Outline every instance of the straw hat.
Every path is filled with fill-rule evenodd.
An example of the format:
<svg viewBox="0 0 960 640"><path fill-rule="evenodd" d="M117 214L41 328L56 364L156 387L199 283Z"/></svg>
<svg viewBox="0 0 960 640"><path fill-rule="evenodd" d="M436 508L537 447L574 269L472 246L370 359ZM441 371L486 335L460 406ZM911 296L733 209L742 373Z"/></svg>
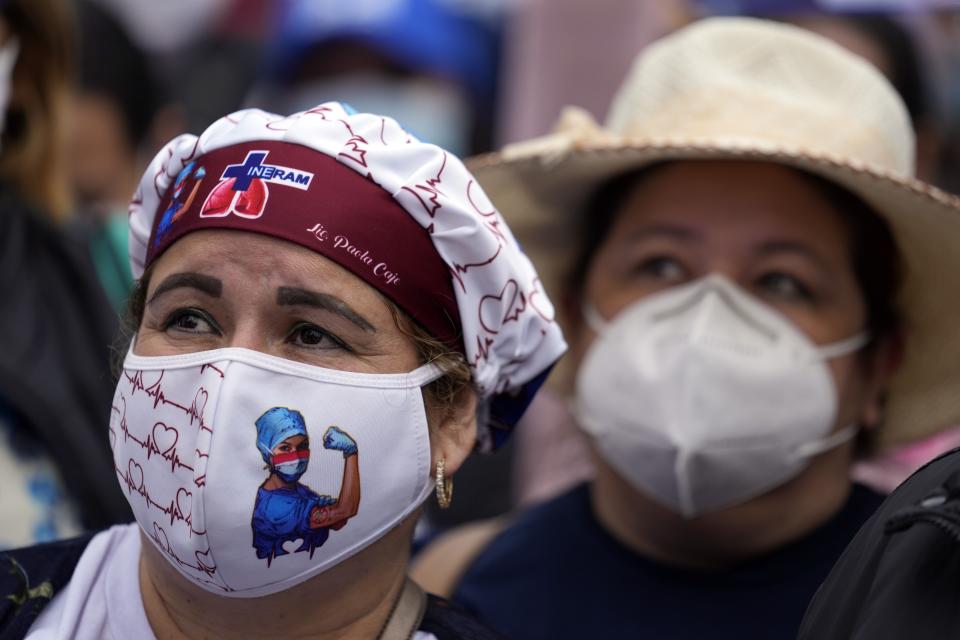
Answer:
<svg viewBox="0 0 960 640"><path fill-rule="evenodd" d="M660 161L692 159L752 159L787 165L820 175L858 195L889 221L903 258L906 278L898 302L906 320L906 358L892 385L884 427L876 438L882 448L920 438L960 419L960 199L914 179L914 135L903 103L883 76L866 62L822 37L792 26L745 18L714 18L695 23L651 45L637 59L614 100L605 126L599 126L585 111L567 107L552 134L506 147L502 152L474 158L470 167L539 269L547 293L558 300L576 253L577 213L591 190L618 174Z"/></svg>

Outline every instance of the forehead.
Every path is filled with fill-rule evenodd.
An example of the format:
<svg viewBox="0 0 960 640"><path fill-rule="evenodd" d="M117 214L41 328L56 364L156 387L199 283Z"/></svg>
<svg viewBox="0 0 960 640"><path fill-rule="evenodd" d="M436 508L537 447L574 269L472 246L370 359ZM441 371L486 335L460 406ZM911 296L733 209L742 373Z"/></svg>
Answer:
<svg viewBox="0 0 960 640"><path fill-rule="evenodd" d="M758 236L783 235L845 245L847 240L846 227L841 214L827 195L813 179L792 168L769 163L738 161L683 161L656 167L630 185L613 224L615 234L646 225L680 225L702 233L718 236L732 236L744 241Z"/></svg>
<svg viewBox="0 0 960 640"><path fill-rule="evenodd" d="M277 238L260 234L234 230L205 230L190 233L176 241L154 263L150 286L155 287L166 275L182 272L196 272L222 279L224 287L224 296L243 295L258 289L291 286L332 293L351 303L378 306L387 309L386 301L377 290L335 262L299 245Z"/></svg>

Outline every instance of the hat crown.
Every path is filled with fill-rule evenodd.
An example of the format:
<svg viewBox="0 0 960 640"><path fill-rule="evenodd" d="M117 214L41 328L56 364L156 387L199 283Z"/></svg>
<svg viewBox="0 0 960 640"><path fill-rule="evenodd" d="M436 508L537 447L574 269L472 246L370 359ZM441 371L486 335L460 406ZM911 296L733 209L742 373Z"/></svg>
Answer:
<svg viewBox="0 0 960 640"><path fill-rule="evenodd" d="M679 31L648 47L637 59L614 99L607 120L607 130L619 136L675 144L714 144L796 152L826 157L908 178L914 175L914 133L905 105L888 81L870 64L823 37L792 26L747 18L709 18Z"/></svg>

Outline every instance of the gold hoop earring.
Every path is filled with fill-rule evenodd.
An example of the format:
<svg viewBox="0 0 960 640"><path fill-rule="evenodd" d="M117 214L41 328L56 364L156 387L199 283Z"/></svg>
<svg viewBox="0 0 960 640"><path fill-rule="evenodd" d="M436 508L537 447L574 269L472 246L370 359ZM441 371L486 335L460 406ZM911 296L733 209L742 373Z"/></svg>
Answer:
<svg viewBox="0 0 960 640"><path fill-rule="evenodd" d="M438 504L441 509L447 509L451 504L453 492L453 482L452 478L446 477L444 473L445 467L445 459L441 458L436 464L435 481L435 485L436 497Z"/></svg>

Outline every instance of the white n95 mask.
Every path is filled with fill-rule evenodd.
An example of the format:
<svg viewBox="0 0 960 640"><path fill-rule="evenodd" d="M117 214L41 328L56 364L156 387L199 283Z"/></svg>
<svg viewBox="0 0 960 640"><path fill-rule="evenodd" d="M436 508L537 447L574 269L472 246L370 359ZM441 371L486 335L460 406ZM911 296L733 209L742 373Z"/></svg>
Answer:
<svg viewBox="0 0 960 640"><path fill-rule="evenodd" d="M443 374L435 365L425 365L408 374L363 374L319 368L245 349L229 348L167 357L142 357L128 352L115 395L109 433L119 480L140 526L162 555L185 577L208 591L232 597L253 597L279 592L302 582L343 561L382 537L419 506L432 490L428 428L421 387Z"/></svg>
<svg viewBox="0 0 960 640"><path fill-rule="evenodd" d="M826 360L857 351L869 340L865 332L831 345L817 347L784 317L721 276L715 275L641 299L617 315L608 325L592 307L583 312L598 336L578 371L574 409L580 426L591 436L599 454L635 488L675 512L689 517L743 503L798 476L813 456L843 444L857 433L855 424L830 435L837 417L837 392Z"/></svg>

